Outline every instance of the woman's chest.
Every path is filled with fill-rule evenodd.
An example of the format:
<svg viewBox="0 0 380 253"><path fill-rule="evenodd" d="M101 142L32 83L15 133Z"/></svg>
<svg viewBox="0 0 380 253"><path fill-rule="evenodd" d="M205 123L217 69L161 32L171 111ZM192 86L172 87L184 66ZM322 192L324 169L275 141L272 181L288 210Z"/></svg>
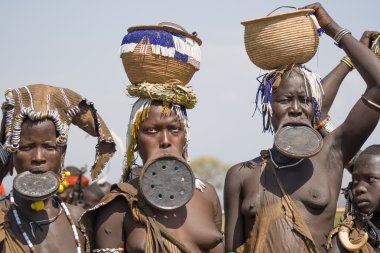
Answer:
<svg viewBox="0 0 380 253"><path fill-rule="evenodd" d="M161 236L164 237L163 241L170 241L169 236L173 237L174 239L183 244L186 248L192 252L201 252L212 249L222 241L222 235L215 224L213 213L207 206L195 205L195 206L191 204L179 210L168 212L155 212L154 218L165 229L151 234L155 237L153 240L157 239ZM131 252L144 252L147 243L149 243L149 239L146 227L142 226L131 230L127 236L127 249ZM171 244L175 241L170 242L165 242L165 244ZM167 233L169 237L165 235Z"/></svg>
<svg viewBox="0 0 380 253"><path fill-rule="evenodd" d="M273 173L270 171L265 171L260 174L246 179L246 180L250 180L250 183L246 182L243 185L242 208L242 212L244 216L251 218L255 217L258 207L266 203L261 201L264 193L267 197L269 196L272 201L280 200L284 194L289 194L293 201L298 202L307 209L311 209L322 210L331 202L332 198L329 182L326 174L316 172L310 173L303 173L300 171L277 171Z"/></svg>
<svg viewBox="0 0 380 253"><path fill-rule="evenodd" d="M69 222L68 222L66 217L61 217L49 224L39 224L32 222L22 221L21 227L15 224L12 224L12 231L18 241L22 243L25 249L27 249L31 252L31 245L35 250L35 251L40 253L57 252L78 252L77 247L81 247L81 252L84 252L85 242L84 236L76 226L75 233L73 228Z"/></svg>

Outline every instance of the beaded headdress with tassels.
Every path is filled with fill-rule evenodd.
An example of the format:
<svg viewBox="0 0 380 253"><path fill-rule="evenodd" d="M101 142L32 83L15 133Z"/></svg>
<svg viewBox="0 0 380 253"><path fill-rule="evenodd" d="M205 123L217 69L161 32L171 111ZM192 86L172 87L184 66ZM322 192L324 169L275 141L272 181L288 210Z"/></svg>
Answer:
<svg viewBox="0 0 380 253"><path fill-rule="evenodd" d="M189 136L189 125L186 110L194 107L197 101L196 96L191 87L187 85L195 72L199 70L200 66L201 54L200 48L201 40L197 37L196 33L190 34L182 27L172 23L165 22L155 26L136 26L128 29L128 33L123 39L120 52L124 67L131 84L127 87L127 91L130 96L139 98L133 105L129 122L126 140L126 146L127 150L125 156L123 170L124 179L127 180L130 170L135 163L137 158L136 146L139 128L140 123L148 117L150 107L153 101L163 101L163 114L168 115L172 110L184 124L186 131L186 143L184 149L184 155L187 159Z"/></svg>
<svg viewBox="0 0 380 253"><path fill-rule="evenodd" d="M68 138L69 126L72 123L91 135L98 138L98 142L96 146L96 156L95 161L91 169L91 177L94 179L98 176L116 150L114 141L108 128L95 109L94 104L73 91L69 89L42 84L35 84L17 88L5 90L5 100L2 105L2 110L3 116L0 134L0 183L7 173L13 173L12 153L18 152L22 124L25 119L37 120L52 119L58 134L57 141L57 145L66 145Z"/></svg>
<svg viewBox="0 0 380 253"><path fill-rule="evenodd" d="M312 124L316 124L320 120L321 114L322 102L324 93L320 77L315 73L310 70L303 65L286 65L280 67L273 71L262 75L257 78L259 85L256 95L255 102L255 113L259 106L259 100L261 104L261 109L258 110L262 113L263 121L263 132L269 131L269 132L273 133L272 124L271 126L272 109L271 104L273 91L279 87L283 78L286 72L290 74L292 70L293 71L299 70L298 73L303 76L305 88L307 93L306 95L312 99L312 105L314 109L314 115Z"/></svg>

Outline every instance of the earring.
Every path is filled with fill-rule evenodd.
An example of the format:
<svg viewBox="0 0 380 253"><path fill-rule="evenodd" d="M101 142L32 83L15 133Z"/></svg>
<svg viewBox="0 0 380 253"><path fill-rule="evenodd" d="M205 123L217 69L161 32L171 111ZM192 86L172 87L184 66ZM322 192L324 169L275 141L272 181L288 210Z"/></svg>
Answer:
<svg viewBox="0 0 380 253"><path fill-rule="evenodd" d="M31 203L30 207L31 207L32 210L36 211L40 211L44 209L44 202L41 200Z"/></svg>
<svg viewBox="0 0 380 253"><path fill-rule="evenodd" d="M70 171L67 171L63 169L60 170L62 170L60 178L60 183L58 191L58 193L62 193L64 190L64 189L68 187L69 185L68 181L67 180L66 181L67 177L71 176L71 175ZM63 161L62 164L63 166Z"/></svg>

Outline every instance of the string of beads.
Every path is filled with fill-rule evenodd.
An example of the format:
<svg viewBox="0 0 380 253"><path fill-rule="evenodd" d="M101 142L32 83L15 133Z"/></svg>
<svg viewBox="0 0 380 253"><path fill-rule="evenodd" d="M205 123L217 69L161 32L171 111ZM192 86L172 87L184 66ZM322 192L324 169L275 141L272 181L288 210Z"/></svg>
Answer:
<svg viewBox="0 0 380 253"><path fill-rule="evenodd" d="M17 211L13 195L13 191L10 194L10 200L11 204L12 212L17 224L20 231L29 248L32 253L36 253L36 252L35 248L25 230L23 229L20 217ZM73 231L74 237L77 247L77 253L82 253L81 246L77 229L75 224L74 223L68 208L67 207L65 203L61 201L58 197L54 197L58 203L63 209L68 219L70 224Z"/></svg>

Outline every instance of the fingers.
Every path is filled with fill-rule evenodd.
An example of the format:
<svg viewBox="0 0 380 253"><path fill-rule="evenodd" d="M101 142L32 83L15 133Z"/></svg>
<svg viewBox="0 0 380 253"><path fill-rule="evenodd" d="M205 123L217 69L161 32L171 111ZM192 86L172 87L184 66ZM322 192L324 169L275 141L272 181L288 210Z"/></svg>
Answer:
<svg viewBox="0 0 380 253"><path fill-rule="evenodd" d="M338 32L340 27L337 25L320 3L317 2L306 6L302 8L311 9L313 9L315 17L316 17L319 24L325 31L328 35L332 37Z"/></svg>
<svg viewBox="0 0 380 253"><path fill-rule="evenodd" d="M316 3L310 4L305 6L299 9L314 9L316 12L319 8L323 8L321 4L317 2Z"/></svg>
<svg viewBox="0 0 380 253"><path fill-rule="evenodd" d="M365 46L369 48L374 40L379 36L380 36L380 32L374 31L365 31L362 36L360 40L360 42L364 44Z"/></svg>

